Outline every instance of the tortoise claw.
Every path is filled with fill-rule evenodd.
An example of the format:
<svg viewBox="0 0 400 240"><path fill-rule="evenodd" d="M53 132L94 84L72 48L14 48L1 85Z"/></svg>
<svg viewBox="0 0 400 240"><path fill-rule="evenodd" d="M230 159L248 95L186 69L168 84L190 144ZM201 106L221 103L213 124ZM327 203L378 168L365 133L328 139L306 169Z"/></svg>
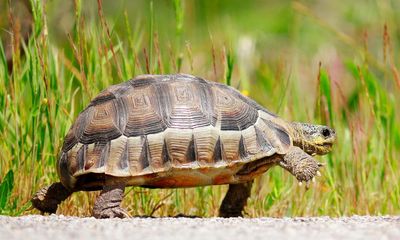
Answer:
<svg viewBox="0 0 400 240"><path fill-rule="evenodd" d="M310 180L306 182L306 189L307 191L310 187L310 183L311 181Z"/></svg>
<svg viewBox="0 0 400 240"><path fill-rule="evenodd" d="M305 181L305 187L307 191L310 187L311 183L315 184L314 185L316 184L316 180L314 176L312 179ZM298 183L298 186L301 187L302 187L303 183L304 182L300 180Z"/></svg>

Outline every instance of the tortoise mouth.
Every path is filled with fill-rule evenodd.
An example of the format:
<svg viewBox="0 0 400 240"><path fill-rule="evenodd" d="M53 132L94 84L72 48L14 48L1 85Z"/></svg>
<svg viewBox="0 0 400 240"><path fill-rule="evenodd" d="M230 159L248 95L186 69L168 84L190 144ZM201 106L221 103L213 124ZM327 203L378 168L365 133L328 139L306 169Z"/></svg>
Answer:
<svg viewBox="0 0 400 240"><path fill-rule="evenodd" d="M334 143L326 142L328 143L318 144L317 143L318 146L323 147L332 148L333 144Z"/></svg>
<svg viewBox="0 0 400 240"><path fill-rule="evenodd" d="M323 155L328 153L331 152L331 151L333 147L333 143L329 142L327 142L320 144L316 144L316 149L315 153L319 155Z"/></svg>

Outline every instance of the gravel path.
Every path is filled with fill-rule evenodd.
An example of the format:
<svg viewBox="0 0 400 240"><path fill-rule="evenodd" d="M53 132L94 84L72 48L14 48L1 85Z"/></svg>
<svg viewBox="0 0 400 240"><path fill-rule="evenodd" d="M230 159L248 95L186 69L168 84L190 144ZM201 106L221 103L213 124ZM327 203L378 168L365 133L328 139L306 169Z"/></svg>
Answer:
<svg viewBox="0 0 400 240"><path fill-rule="evenodd" d="M224 240L243 239L247 240L256 239L293 239L300 240L305 239L309 240L314 239L400 239L400 217L379 217L359 216L336 218L323 217L303 218L256 218L252 219L240 218L223 219L218 218L143 218L98 220L93 218L68 217L55 215L47 216L29 215L31 216L15 217L0 216L0 239L29 239L33 240L80 239L113 240L122 239L126 240L137 239L143 240L150 239L192 240L201 239L213 239Z"/></svg>

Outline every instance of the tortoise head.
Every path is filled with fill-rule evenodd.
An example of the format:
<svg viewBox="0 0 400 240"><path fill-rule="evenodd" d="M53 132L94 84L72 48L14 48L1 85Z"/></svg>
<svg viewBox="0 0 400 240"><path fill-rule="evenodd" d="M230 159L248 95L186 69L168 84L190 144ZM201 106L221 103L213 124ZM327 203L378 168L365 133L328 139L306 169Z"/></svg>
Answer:
<svg viewBox="0 0 400 240"><path fill-rule="evenodd" d="M332 150L332 146L336 139L336 134L334 130L326 126L321 125L317 125L306 123L293 122L289 125L291 125L293 132L293 145L299 147L309 154L312 155L318 154L319 155L323 155L328 153Z"/></svg>

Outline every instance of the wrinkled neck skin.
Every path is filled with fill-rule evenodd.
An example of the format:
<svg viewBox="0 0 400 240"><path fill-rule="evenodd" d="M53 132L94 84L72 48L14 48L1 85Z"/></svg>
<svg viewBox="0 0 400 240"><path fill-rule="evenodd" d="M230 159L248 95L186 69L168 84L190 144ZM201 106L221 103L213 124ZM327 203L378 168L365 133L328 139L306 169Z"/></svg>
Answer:
<svg viewBox="0 0 400 240"><path fill-rule="evenodd" d="M292 122L291 124L290 122L291 129L291 133L293 141L293 145L299 147L304 151L308 153L311 152L315 151L314 150L312 146L305 138L304 133L302 130L301 123L296 122Z"/></svg>
<svg viewBox="0 0 400 240"><path fill-rule="evenodd" d="M336 134L334 130L328 127L321 125L316 125L307 123L291 122L289 124L294 146L296 146L300 148L307 153L311 155L322 155L326 154L330 152L332 148L332 146L336 139Z"/></svg>

